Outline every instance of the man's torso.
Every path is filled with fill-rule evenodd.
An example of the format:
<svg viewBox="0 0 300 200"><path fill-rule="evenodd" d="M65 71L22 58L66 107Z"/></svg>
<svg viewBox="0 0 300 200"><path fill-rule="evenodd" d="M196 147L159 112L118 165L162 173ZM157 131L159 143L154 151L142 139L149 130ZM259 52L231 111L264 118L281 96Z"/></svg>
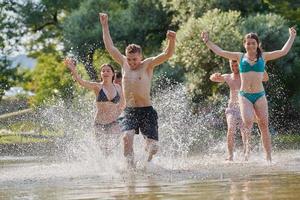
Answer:
<svg viewBox="0 0 300 200"><path fill-rule="evenodd" d="M142 107L151 106L150 90L151 86L151 80L153 75L153 71L148 67L146 63L142 62L140 67L134 70L131 70L127 62L126 61L123 65L123 78L122 83L123 87L123 91L126 104L126 107Z"/></svg>
<svg viewBox="0 0 300 200"><path fill-rule="evenodd" d="M228 107L238 107L238 95L241 85L241 80L238 74L235 78L233 74L227 74L225 78L225 80L229 87L230 91L229 103Z"/></svg>

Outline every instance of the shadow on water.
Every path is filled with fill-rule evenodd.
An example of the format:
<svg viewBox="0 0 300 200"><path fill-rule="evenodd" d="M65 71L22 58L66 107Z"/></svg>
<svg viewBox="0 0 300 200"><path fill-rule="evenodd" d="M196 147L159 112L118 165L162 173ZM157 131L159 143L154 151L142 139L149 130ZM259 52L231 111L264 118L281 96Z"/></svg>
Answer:
<svg viewBox="0 0 300 200"><path fill-rule="evenodd" d="M224 160L226 156L225 135L225 129L218 129L219 125L223 123L221 117L216 116L225 108L220 108L197 115L190 112L185 89L181 84L156 93L153 104L159 114L160 151L151 165L145 164L144 140L140 135L135 137L135 149L137 164L137 170L127 170L123 159L121 137L105 141L113 147L108 155L100 148L93 134L92 124L94 108L92 100L80 99L73 105L68 107L60 101L54 106L38 111L43 123L54 130L63 131L65 137L59 140L55 144L59 150L52 155L26 156L0 156L1 167L0 180L0 195L1 199L116 199L194 199L200 197L204 199L280 199L285 198L292 199L298 195L300 175L300 150L274 152L274 162L270 165L264 162L262 151L254 151L249 162L244 162L240 148L236 149L234 162L228 162Z"/></svg>

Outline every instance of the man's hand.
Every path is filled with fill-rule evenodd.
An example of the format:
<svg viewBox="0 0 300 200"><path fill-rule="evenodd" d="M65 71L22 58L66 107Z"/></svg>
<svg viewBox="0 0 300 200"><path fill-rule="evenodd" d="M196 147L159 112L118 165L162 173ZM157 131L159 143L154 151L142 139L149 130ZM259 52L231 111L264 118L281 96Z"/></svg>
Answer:
<svg viewBox="0 0 300 200"><path fill-rule="evenodd" d="M169 30L167 32L167 38L170 40L175 40L176 38L176 32Z"/></svg>
<svg viewBox="0 0 300 200"><path fill-rule="evenodd" d="M222 77L221 74L222 73L215 73L211 75L210 78L213 79L218 79Z"/></svg>
<svg viewBox="0 0 300 200"><path fill-rule="evenodd" d="M225 81L225 80L221 73L215 73L210 76L210 80L214 82L217 82L221 83Z"/></svg>
<svg viewBox="0 0 300 200"><path fill-rule="evenodd" d="M72 71L74 71L76 67L76 61L74 59L70 58L66 58L64 61L64 64Z"/></svg>
<svg viewBox="0 0 300 200"><path fill-rule="evenodd" d="M99 13L99 18L100 22L102 25L103 26L107 25L108 23L108 15L105 13Z"/></svg>
<svg viewBox="0 0 300 200"><path fill-rule="evenodd" d="M294 26L290 28L289 29L289 33L291 37L296 37L296 27Z"/></svg>

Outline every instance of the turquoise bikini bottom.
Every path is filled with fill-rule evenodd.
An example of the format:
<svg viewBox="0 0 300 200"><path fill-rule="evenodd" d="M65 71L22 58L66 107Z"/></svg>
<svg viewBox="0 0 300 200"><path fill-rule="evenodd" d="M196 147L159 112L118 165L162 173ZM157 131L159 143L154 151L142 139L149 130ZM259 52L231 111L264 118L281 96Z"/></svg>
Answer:
<svg viewBox="0 0 300 200"><path fill-rule="evenodd" d="M239 92L240 95L245 97L246 98L253 104L255 104L256 101L260 98L265 95L265 91L263 91L256 93L249 93L242 91Z"/></svg>

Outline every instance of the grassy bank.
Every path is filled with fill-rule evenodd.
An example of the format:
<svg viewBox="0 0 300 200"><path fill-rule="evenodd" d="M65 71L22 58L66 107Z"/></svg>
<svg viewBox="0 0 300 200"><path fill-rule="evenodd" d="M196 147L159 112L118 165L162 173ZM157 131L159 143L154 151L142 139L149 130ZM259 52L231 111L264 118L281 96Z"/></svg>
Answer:
<svg viewBox="0 0 300 200"><path fill-rule="evenodd" d="M11 113L7 113L0 116L0 144L12 144L45 143L53 141L57 138L63 137L63 132L61 131L50 130L50 129L42 126L35 116L35 112L31 109L23 110Z"/></svg>
<svg viewBox="0 0 300 200"><path fill-rule="evenodd" d="M0 102L0 115L2 115L8 113L16 112L20 110L24 110L29 108L28 99L26 97L22 98L14 97L3 97L1 101Z"/></svg>
<svg viewBox="0 0 300 200"><path fill-rule="evenodd" d="M49 139L43 138L28 137L23 135L1 135L0 138L0 144L15 144L30 143L34 143L49 142Z"/></svg>
<svg viewBox="0 0 300 200"><path fill-rule="evenodd" d="M298 134L280 134L282 135L277 135L272 138L274 148L279 149L300 149L300 135Z"/></svg>

